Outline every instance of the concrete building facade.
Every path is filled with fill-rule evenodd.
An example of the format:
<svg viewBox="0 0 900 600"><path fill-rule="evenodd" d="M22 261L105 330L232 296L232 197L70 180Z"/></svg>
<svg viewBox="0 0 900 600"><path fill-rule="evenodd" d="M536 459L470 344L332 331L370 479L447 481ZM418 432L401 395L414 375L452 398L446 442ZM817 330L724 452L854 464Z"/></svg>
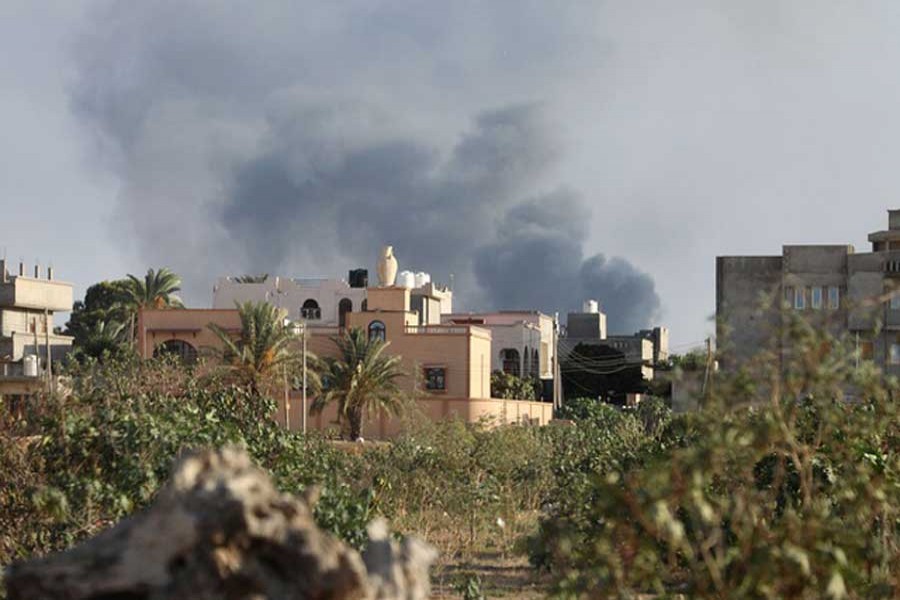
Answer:
<svg viewBox="0 0 900 600"><path fill-rule="evenodd" d="M18 402L24 397L45 390L51 385L55 364L59 364L71 350L72 338L54 332L54 313L60 311L71 311L73 303L73 293L71 284L55 280L52 268L48 268L44 278L39 267L35 266L32 274L27 274L24 263L19 264L18 275L9 275L5 260L0 260L0 396Z"/></svg>
<svg viewBox="0 0 900 600"><path fill-rule="evenodd" d="M890 374L900 374L900 210L889 210L889 229L869 234L872 252L856 253L853 245L784 245L780 256L717 256L716 275L717 352L721 369L731 371L746 365L763 351L771 351L782 358L786 348L780 330L788 310L837 335L851 335L858 345L862 360L872 360Z"/></svg>

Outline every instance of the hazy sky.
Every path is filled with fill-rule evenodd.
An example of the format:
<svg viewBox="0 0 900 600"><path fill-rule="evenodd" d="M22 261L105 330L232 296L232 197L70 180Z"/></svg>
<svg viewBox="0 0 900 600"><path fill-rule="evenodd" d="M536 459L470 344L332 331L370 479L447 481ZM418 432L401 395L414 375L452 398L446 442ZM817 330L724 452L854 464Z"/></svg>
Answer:
<svg viewBox="0 0 900 600"><path fill-rule="evenodd" d="M893 2L792 1L480 2L355 1L351 2L6 2L0 3L0 105L5 134L0 156L1 244L10 260L50 262L81 291L93 281L168 264L184 276L190 304L207 305L216 275L266 271L293 276L342 276L357 263L372 269L378 245L394 242L402 268L431 271L439 281L454 273L465 308L525 306L565 310L590 294L609 306L612 330L656 321L670 326L676 347L699 341L712 330L716 254L777 254L782 243L851 243L865 251L865 233L884 227L900 181L894 162L900 153L900 4Z"/></svg>

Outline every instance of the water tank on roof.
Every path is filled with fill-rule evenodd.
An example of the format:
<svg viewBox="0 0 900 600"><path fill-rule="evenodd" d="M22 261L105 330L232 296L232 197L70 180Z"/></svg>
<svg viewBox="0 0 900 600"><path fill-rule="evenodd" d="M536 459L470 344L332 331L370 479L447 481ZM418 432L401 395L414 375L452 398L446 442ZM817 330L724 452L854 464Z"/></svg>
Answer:
<svg viewBox="0 0 900 600"><path fill-rule="evenodd" d="M583 304L583 312L588 313L595 314L599 312L599 303L595 300L586 300Z"/></svg>
<svg viewBox="0 0 900 600"><path fill-rule="evenodd" d="M368 287L368 273L367 269L358 268L349 271L348 282L351 288L364 288Z"/></svg>
<svg viewBox="0 0 900 600"><path fill-rule="evenodd" d="M39 366L38 357L35 355L26 355L23 360L23 372L26 377L35 377L35 378L39 376Z"/></svg>
<svg viewBox="0 0 900 600"><path fill-rule="evenodd" d="M416 287L415 282L415 275L410 271L403 271L398 274L396 281L396 285L399 287L412 288Z"/></svg>
<svg viewBox="0 0 900 600"><path fill-rule="evenodd" d="M419 272L415 274L415 287L420 288L426 285L431 282L431 276L427 273L423 272Z"/></svg>

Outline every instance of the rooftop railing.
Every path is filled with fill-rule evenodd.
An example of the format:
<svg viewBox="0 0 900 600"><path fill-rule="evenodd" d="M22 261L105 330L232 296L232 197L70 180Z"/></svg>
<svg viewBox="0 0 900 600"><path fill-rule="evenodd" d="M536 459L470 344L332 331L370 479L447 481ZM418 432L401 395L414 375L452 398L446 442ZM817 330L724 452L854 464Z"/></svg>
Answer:
<svg viewBox="0 0 900 600"><path fill-rule="evenodd" d="M405 331L406 335L426 335L430 334L449 335L465 335L469 333L470 329L466 327L459 326L455 327L451 326L444 326L428 325L426 326L406 326Z"/></svg>

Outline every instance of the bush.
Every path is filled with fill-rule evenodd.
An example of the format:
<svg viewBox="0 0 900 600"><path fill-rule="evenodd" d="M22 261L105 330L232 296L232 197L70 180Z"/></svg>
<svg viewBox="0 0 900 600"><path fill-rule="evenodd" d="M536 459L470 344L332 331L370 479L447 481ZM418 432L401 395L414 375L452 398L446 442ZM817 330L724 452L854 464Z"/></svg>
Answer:
<svg viewBox="0 0 900 600"><path fill-rule="evenodd" d="M665 597L676 592L692 598L893 598L900 592L900 454L896 389L866 365L858 368L849 344L793 322L789 331L792 351L786 364L776 364L767 379L719 381L702 414L661 422L654 416L645 445L635 448L611 446L615 455L632 458L576 464L574 470L592 474L570 489L571 498L548 511L533 542L535 562L552 569L557 595L618 598L647 593ZM848 404L844 399L845 390L852 390L859 400ZM621 431L615 435L623 441L628 435Z"/></svg>

